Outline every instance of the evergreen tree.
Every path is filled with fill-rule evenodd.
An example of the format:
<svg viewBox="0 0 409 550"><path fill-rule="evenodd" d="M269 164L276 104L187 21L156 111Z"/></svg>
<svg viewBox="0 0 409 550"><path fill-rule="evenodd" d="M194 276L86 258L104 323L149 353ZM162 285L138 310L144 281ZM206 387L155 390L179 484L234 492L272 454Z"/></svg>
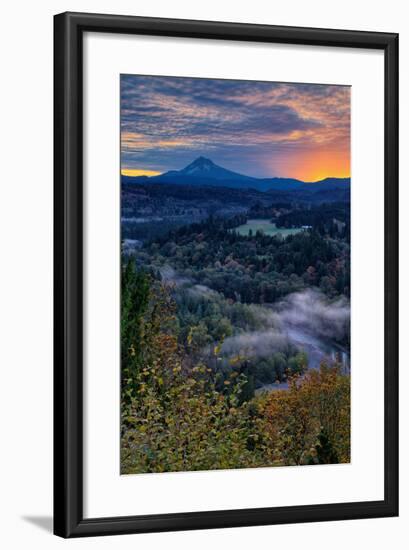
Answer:
<svg viewBox="0 0 409 550"><path fill-rule="evenodd" d="M315 445L317 460L319 464L335 464L339 462L338 456L329 439L327 434L325 430L321 426L321 430L318 436L318 443Z"/></svg>

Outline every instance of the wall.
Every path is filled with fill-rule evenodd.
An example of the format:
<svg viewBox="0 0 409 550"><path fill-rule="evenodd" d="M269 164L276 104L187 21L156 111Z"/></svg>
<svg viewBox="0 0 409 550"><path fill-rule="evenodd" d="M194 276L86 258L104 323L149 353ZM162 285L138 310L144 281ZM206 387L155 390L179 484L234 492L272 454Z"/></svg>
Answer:
<svg viewBox="0 0 409 550"><path fill-rule="evenodd" d="M407 429L409 402L403 395L401 411L401 483L401 518L183 533L160 534L68 541L55 538L50 534L52 502L52 125L52 14L67 10L276 24L400 32L401 86L401 150L404 154L409 148L408 132L403 131L409 122L409 74L409 31L404 1L391 0L386 4L377 0L348 0L335 4L326 0L309 1L295 0L279 3L261 0L243 1L194 2L186 0L154 0L140 4L130 1L76 1L46 0L40 3L13 1L2 6L2 74L0 112L2 143L0 218L3 254L0 273L0 294L1 332L0 361L2 376L0 403L2 424L1 480L0 489L2 527L0 537L4 548L58 548L68 544L81 548L89 547L144 548L247 548L255 545L291 548L338 549L363 545L374 550L389 547L400 550L406 546L409 505L408 476L405 459L409 451L408 439L403 437ZM409 264L405 244L409 234L409 222L404 210L409 198L407 182L409 174L406 155L401 154L401 281L409 280ZM404 352L401 367L401 388L407 388L409 379ZM406 315L402 314L401 334L403 345L409 328ZM409 304L407 287L401 289L402 312Z"/></svg>

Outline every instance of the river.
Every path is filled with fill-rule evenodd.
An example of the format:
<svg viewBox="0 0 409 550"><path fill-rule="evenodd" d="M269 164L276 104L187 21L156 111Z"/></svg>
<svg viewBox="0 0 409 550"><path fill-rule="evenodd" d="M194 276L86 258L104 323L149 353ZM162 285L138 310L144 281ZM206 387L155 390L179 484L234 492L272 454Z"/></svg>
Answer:
<svg viewBox="0 0 409 550"><path fill-rule="evenodd" d="M321 363L324 361L329 364L339 364L343 373L350 374L350 355L348 351L337 343L333 341L322 339L300 328L287 324L283 326L283 331L287 336L289 341L307 354L308 358L308 369L318 369ZM263 385L258 391L270 391L282 389L288 389L288 382L275 383Z"/></svg>

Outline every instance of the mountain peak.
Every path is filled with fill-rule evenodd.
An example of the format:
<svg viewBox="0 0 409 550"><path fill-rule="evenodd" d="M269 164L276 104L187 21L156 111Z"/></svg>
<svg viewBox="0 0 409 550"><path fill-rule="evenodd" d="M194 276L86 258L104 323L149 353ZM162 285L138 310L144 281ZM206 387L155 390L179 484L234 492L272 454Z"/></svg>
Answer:
<svg viewBox="0 0 409 550"><path fill-rule="evenodd" d="M173 177L176 174L183 177L188 177L196 179L201 179L224 180L251 180L254 178L249 178L241 174L235 173L216 164L210 159L203 156L200 156L191 163L180 171L174 171L166 173Z"/></svg>
<svg viewBox="0 0 409 550"><path fill-rule="evenodd" d="M211 160L202 156L200 156L182 170L183 173L191 175L197 173L205 173L209 172L217 167Z"/></svg>
<svg viewBox="0 0 409 550"><path fill-rule="evenodd" d="M298 190L306 192L310 192L330 190L349 190L350 182L350 178L332 178L330 177L318 182L308 183L292 178L256 178L231 171L216 164L211 160L203 156L199 156L184 168L180 170L171 170L156 176L152 176L148 178L149 182L156 183L169 183L193 186L192 185L240 188L242 189L251 188L262 192L273 191L283 191ZM131 181L137 178L130 178Z"/></svg>
<svg viewBox="0 0 409 550"><path fill-rule="evenodd" d="M206 164L214 165L213 161L203 156L200 156L194 160L191 164L199 165Z"/></svg>

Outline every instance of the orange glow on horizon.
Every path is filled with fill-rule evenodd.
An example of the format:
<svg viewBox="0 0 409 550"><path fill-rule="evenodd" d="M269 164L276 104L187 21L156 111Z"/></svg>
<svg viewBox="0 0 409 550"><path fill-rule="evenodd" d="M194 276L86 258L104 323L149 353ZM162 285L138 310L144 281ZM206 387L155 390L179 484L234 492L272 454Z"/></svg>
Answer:
<svg viewBox="0 0 409 550"><path fill-rule="evenodd" d="M161 172L152 170L136 169L122 169L121 171L121 175L134 177L141 176L155 176L161 174Z"/></svg>
<svg viewBox="0 0 409 550"><path fill-rule="evenodd" d="M318 150L306 152L302 154L288 156L279 167L282 177L290 177L309 182L319 181L328 177L345 178L350 177L350 151Z"/></svg>

